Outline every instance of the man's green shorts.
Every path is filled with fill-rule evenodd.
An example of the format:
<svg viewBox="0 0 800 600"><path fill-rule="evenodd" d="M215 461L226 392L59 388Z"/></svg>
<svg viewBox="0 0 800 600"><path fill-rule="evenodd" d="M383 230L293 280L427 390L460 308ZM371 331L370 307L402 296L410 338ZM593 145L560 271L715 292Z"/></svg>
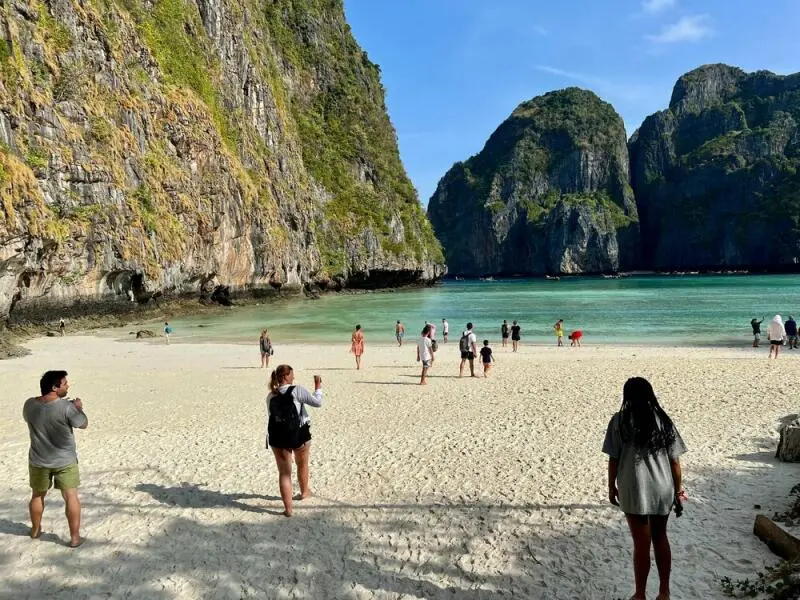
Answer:
<svg viewBox="0 0 800 600"><path fill-rule="evenodd" d="M35 492L46 492L52 485L55 489L64 490L78 488L80 483L79 469L77 461L67 466L56 468L41 467L29 464L30 487Z"/></svg>

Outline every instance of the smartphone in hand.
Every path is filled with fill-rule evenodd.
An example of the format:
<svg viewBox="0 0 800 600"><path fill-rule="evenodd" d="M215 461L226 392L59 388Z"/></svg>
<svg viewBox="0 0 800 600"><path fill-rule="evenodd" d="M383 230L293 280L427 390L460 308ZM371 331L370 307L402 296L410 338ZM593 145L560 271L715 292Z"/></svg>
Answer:
<svg viewBox="0 0 800 600"><path fill-rule="evenodd" d="M314 380L315 386L320 386L322 382L322 380L321 376L317 375L314 375Z"/></svg>

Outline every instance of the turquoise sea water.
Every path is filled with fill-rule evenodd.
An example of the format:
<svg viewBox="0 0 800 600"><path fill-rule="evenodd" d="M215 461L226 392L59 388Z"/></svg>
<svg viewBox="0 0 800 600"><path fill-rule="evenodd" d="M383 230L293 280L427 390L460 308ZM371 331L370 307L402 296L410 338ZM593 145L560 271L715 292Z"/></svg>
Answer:
<svg viewBox="0 0 800 600"><path fill-rule="evenodd" d="M522 327L524 343L553 344L552 324L559 318L564 318L567 332L580 327L586 344L635 344L746 345L752 341L750 318L766 316L762 332L775 314L800 316L800 275L781 275L639 276L610 280L591 277L566 277L558 281L519 279L491 281L448 281L434 287L352 295L330 295L317 300L296 299L282 300L256 306L236 307L224 315L177 318L172 322L175 340L255 342L262 328L268 328L275 344L286 342L348 342L355 323L362 324L368 344L393 342L394 323L398 318L406 325L408 337L416 338L426 319L436 323L438 339L443 316L450 322L451 336L456 338L468 320L474 323L479 339L497 340L501 321L517 319Z"/></svg>

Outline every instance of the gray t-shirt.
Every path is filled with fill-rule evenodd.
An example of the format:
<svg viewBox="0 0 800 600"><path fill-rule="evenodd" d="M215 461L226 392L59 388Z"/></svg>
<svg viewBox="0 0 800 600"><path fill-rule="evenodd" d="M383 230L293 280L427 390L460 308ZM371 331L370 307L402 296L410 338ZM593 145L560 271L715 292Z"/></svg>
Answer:
<svg viewBox="0 0 800 600"><path fill-rule="evenodd" d="M623 442L620 430L621 413L617 412L612 418L609 423L602 451L618 461L617 483L620 507L625 513L639 515L669 515L674 501L674 486L670 464L670 459L674 460L687 451L679 432L675 429L675 440L670 448L655 455L640 453L629 443Z"/></svg>
<svg viewBox="0 0 800 600"><path fill-rule="evenodd" d="M51 402L43 402L35 397L27 399L23 408L23 417L28 425L30 440L29 461L31 465L48 468L61 468L77 462L76 446L73 434L73 427L81 428L89 424L86 415L77 409L71 401L61 398Z"/></svg>

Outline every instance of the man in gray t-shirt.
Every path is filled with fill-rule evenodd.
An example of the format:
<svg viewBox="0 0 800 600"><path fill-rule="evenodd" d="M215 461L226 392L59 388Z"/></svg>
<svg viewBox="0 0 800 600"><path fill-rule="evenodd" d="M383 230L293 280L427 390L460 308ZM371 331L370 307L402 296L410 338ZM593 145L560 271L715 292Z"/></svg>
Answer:
<svg viewBox="0 0 800 600"><path fill-rule="evenodd" d="M41 396L28 399L23 406L23 417L28 426L30 439L29 460L29 472L32 495L29 505L29 511L32 525L30 536L37 539L41 534L41 523L44 507L44 497L51 486L61 491L66 503L66 513L70 531L69 547L77 547L83 542L79 535L81 510L77 489L80 483L76 448L72 428L84 429L89 425L80 399L66 400L69 387L66 371L47 371L40 380Z"/></svg>

